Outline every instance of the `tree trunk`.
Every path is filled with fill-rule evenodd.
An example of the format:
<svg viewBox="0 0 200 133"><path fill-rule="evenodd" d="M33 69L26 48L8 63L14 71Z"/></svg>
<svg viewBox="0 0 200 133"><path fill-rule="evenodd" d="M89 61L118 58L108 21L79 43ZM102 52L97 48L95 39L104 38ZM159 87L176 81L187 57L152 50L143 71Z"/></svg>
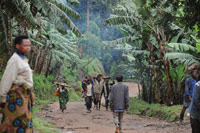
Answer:
<svg viewBox="0 0 200 133"><path fill-rule="evenodd" d="M30 59L29 57L29 62L30 66L34 67L33 66L33 62L32 62L36 51L36 47L33 47L31 51L32 51L31 54Z"/></svg>
<svg viewBox="0 0 200 133"><path fill-rule="evenodd" d="M90 14L89 13L89 0L87 0L87 28L86 32L89 33L89 18Z"/></svg>
<svg viewBox="0 0 200 133"><path fill-rule="evenodd" d="M164 102L168 105L174 104L173 103L173 99L174 101L173 96L174 96L172 88L172 82L170 76L169 67L170 65L168 64L170 64L168 60L165 59L165 56L167 48L165 45L166 41L165 43L164 37L165 38L163 34L162 39L163 39L161 42L161 37L160 33L157 33L156 38L159 45L160 50L161 58L164 64L164 70L166 75L167 85L166 93L166 97Z"/></svg>
<svg viewBox="0 0 200 133"><path fill-rule="evenodd" d="M39 64L39 60L41 53L42 47L40 45L38 52L35 63L34 69L34 73L37 73L38 66Z"/></svg>
<svg viewBox="0 0 200 133"><path fill-rule="evenodd" d="M7 29L8 41L8 48L9 46L8 52L8 56L11 56L14 50L13 49L13 45L12 41L13 43L12 38L12 21L10 17L9 16L8 14L7 19L7 27L8 31Z"/></svg>
<svg viewBox="0 0 200 133"><path fill-rule="evenodd" d="M50 66L52 61L52 54L50 52L50 58L47 66L47 70L45 74L46 77L48 77L49 73Z"/></svg>
<svg viewBox="0 0 200 133"><path fill-rule="evenodd" d="M149 78L149 104L153 103L152 102L152 88L153 90L152 83L152 73L150 69Z"/></svg>

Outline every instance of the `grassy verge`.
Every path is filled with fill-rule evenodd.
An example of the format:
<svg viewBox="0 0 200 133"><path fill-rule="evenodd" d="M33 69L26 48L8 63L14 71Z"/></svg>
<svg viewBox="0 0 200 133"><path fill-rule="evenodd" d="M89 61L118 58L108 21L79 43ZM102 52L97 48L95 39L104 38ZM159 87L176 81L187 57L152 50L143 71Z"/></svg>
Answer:
<svg viewBox="0 0 200 133"><path fill-rule="evenodd" d="M71 102L80 101L84 100L81 98L81 93L79 92L75 92L73 88L70 88L69 93L69 101Z"/></svg>
<svg viewBox="0 0 200 133"><path fill-rule="evenodd" d="M40 118L36 117L36 113L38 113L41 109L43 106L43 105L48 104L54 101L44 100L40 100L36 103L38 104L33 107L33 113L34 111L33 116L34 130L35 130L39 131L43 133L59 133L59 130L55 128L56 127L52 125L45 121Z"/></svg>
<svg viewBox="0 0 200 133"><path fill-rule="evenodd" d="M57 99L58 98L54 96L54 94L56 86L54 85L53 84L54 78L51 76L50 76L47 78L43 75L34 74L33 78L34 80L34 85L35 101L34 99L35 106L33 108L33 116L34 130L41 131L39 132L46 133L57 133L60 131L57 129L52 125L45 121L40 118L39 118L35 115L40 111L43 106L43 105L51 103L56 101Z"/></svg>
<svg viewBox="0 0 200 133"><path fill-rule="evenodd" d="M183 106L179 105L169 107L165 105L157 104L151 104L151 105L141 100L134 98L130 98L130 107L128 111L128 114L132 114L145 115L151 117L155 117L165 120L169 122L173 122L178 120L179 118L179 117L182 107Z"/></svg>

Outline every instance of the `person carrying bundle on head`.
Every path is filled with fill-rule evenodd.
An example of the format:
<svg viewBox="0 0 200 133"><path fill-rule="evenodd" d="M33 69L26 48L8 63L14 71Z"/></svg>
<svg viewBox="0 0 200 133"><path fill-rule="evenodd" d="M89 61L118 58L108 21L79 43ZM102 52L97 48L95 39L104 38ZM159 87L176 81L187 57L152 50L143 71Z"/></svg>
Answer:
<svg viewBox="0 0 200 133"><path fill-rule="evenodd" d="M57 86L57 88L56 92L60 94L56 95L59 96L59 100L60 108L62 111L63 113L65 109L66 111L66 105L69 100L69 88L72 88L70 86L66 84L64 78L63 77L59 77L57 82L55 83Z"/></svg>
<svg viewBox="0 0 200 133"><path fill-rule="evenodd" d="M103 76L103 74L98 74L96 78L94 80L94 97L96 101L96 109L99 110L100 110L101 102L101 94L103 87L104 82L102 78Z"/></svg>

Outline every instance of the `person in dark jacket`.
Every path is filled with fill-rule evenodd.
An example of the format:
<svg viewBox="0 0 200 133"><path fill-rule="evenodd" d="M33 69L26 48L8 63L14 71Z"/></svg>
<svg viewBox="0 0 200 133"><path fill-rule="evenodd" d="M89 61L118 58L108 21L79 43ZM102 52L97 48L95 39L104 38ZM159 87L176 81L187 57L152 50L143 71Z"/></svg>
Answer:
<svg viewBox="0 0 200 133"><path fill-rule="evenodd" d="M81 86L82 88L82 98L84 98L84 105L86 105L86 92L87 84L85 78L82 82Z"/></svg>
<svg viewBox="0 0 200 133"><path fill-rule="evenodd" d="M104 83L103 88L101 94L101 98L104 94L105 103L106 111L108 111L109 99L110 90L110 86L109 81L110 77L103 77L104 81Z"/></svg>
<svg viewBox="0 0 200 133"><path fill-rule="evenodd" d="M119 132L121 133L122 131L122 123L123 115L124 111L128 109L129 107L129 90L128 86L122 83L123 79L123 76L122 75L118 75L116 78L116 80L119 82L117 83L116 84L112 86L111 90L110 101L110 105L112 112L113 110L113 115L114 121L116 128L115 133L119 133Z"/></svg>
<svg viewBox="0 0 200 133"><path fill-rule="evenodd" d="M192 133L200 133L200 81L195 84L193 95L192 100L192 101L189 108L188 112L190 113L190 120L192 129Z"/></svg>
<svg viewBox="0 0 200 133"><path fill-rule="evenodd" d="M193 90L195 85L197 82L199 75L198 70L194 70L196 69L192 70L191 75L186 81L185 84L185 89L184 98L184 102L182 110L180 116L180 123L183 123L184 121L184 115L186 110L190 105L192 98L193 94Z"/></svg>

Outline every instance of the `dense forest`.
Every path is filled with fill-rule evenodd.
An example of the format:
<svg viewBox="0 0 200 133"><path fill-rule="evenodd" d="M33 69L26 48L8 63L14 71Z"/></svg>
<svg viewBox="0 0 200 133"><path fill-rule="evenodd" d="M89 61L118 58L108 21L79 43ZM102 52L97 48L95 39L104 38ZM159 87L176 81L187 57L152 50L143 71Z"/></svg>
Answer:
<svg viewBox="0 0 200 133"><path fill-rule="evenodd" d="M151 0L143 1L145 0L86 0L48 0L44 1L36 0L1 0L0 5L0 70L3 71L9 58L15 50L13 43L13 38L19 34L24 34L28 35L33 45L32 51L29 56L29 62L35 74L41 74L47 77L51 75L55 78L62 74L70 84L81 79L79 75L90 74L94 74L98 72L104 72L114 78L119 72L124 75L125 79L135 81L142 86L140 97L145 101L157 103L161 102L169 105L182 103L184 89L184 81L188 76L189 72L184 71L193 64L200 64L198 54L200 49L199 32L200 34L198 9L200 5L198 0L191 1L185 0L179 1L171 0L167 1ZM100 65L91 67L92 62ZM73 77L66 77L70 75Z"/></svg>

